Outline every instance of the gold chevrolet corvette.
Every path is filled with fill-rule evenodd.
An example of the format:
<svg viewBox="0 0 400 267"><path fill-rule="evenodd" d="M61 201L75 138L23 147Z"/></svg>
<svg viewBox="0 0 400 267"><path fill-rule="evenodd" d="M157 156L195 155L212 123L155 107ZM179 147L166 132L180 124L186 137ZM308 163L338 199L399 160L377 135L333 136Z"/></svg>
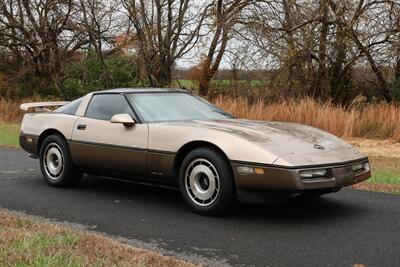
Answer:
<svg viewBox="0 0 400 267"><path fill-rule="evenodd" d="M75 185L81 178L83 173L123 178L149 183L178 186L186 203L196 212L207 215L219 214L229 209L235 201L238 191L285 192L314 196L337 191L344 187L368 179L371 175L368 157L330 133L301 124L237 119L197 96L187 91L168 89L131 89L127 88L93 92L71 102L47 102L22 104L21 109L27 111L22 122L20 136L20 146L33 157L39 159L42 174L46 182L52 186L63 187Z"/></svg>

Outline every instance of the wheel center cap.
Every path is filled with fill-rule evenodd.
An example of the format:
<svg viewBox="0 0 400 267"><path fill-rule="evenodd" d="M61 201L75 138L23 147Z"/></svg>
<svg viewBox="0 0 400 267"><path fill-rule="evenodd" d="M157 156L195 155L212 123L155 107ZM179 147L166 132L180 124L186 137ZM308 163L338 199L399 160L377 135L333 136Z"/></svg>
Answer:
<svg viewBox="0 0 400 267"><path fill-rule="evenodd" d="M206 190L209 188L209 180L207 176L208 175L202 174L199 179L199 182L201 189Z"/></svg>
<svg viewBox="0 0 400 267"><path fill-rule="evenodd" d="M53 155L53 159L52 160L55 167L57 167L59 163L58 157L55 155Z"/></svg>

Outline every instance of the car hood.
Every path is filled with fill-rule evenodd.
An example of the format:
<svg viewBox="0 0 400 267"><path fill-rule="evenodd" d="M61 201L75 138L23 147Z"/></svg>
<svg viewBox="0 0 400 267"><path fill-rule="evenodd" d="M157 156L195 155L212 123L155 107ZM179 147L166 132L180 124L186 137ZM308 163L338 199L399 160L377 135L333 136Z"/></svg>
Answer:
<svg viewBox="0 0 400 267"><path fill-rule="evenodd" d="M352 146L339 138L329 133L316 128L300 124L283 122L256 121L237 119L225 119L227 120L205 121L196 121L197 126L211 128L215 130L227 132L233 135L239 136L273 154L277 157L272 163L278 165L286 165L296 166L322 164L337 163L356 160L367 156L357 150Z"/></svg>

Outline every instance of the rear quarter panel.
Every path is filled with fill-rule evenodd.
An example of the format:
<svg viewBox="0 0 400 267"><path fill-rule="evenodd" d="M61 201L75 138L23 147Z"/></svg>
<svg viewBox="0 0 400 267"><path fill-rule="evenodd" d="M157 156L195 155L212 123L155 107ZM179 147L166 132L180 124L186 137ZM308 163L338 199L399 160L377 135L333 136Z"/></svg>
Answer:
<svg viewBox="0 0 400 267"><path fill-rule="evenodd" d="M20 135L19 139L20 145L24 150L33 156L39 156L40 147L39 140L40 136L47 130L55 130L61 133L67 140L71 139L73 127L74 127L78 117L72 115L68 115L59 113L29 113L24 116L21 124L21 128Z"/></svg>
<svg viewBox="0 0 400 267"><path fill-rule="evenodd" d="M77 116L58 113L33 113L31 114L25 114L21 126L21 135L39 136L45 131L49 129L53 129L61 132L67 140L71 139L72 135L72 131L75 124L78 118Z"/></svg>

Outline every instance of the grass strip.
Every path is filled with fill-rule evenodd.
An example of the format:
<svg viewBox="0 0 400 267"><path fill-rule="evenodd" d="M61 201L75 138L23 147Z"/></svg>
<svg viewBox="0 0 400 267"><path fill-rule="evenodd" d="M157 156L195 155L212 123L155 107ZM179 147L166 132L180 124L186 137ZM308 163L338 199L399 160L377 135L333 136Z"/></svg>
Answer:
<svg viewBox="0 0 400 267"><path fill-rule="evenodd" d="M154 252L133 247L116 241L107 237L78 230L71 229L57 225L38 221L34 219L24 217L12 214L6 211L0 210L0 266L114 266L171 266L184 267L193 265L184 261L180 260Z"/></svg>
<svg viewBox="0 0 400 267"><path fill-rule="evenodd" d="M4 146L17 147L19 144L19 139L18 141L19 135L19 131L20 125L18 124L14 124L4 123L0 122L0 145Z"/></svg>

